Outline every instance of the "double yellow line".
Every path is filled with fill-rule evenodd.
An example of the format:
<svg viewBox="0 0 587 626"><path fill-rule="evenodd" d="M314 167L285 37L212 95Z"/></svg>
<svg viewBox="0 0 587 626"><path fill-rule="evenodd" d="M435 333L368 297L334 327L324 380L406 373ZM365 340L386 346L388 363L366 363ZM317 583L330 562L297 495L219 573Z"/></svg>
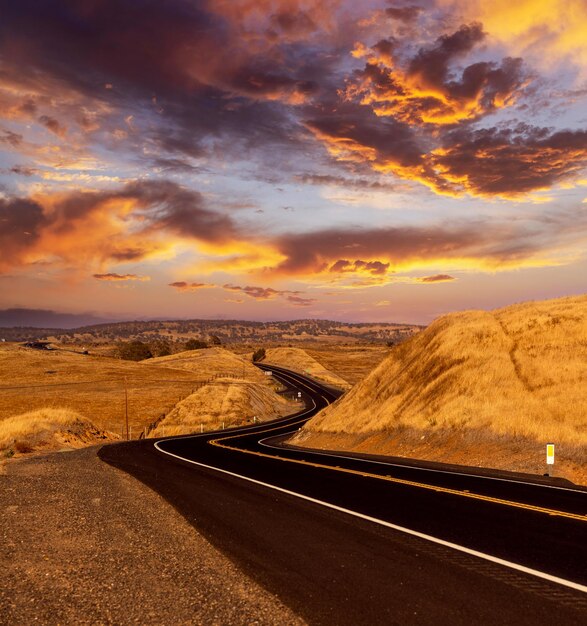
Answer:
<svg viewBox="0 0 587 626"><path fill-rule="evenodd" d="M408 486L482 501L531 511L553 516L562 517L578 521L587 522L587 515L576 514L557 510L474 493L464 490L457 490L393 477L389 475L382 475L302 460L283 457L245 449L221 443L233 439L238 438L242 435L233 435L216 439L212 439L208 443L217 447L280 461L361 476ZM255 434L261 434L282 429L283 425L256 432ZM288 426L293 426L307 420L303 419Z"/></svg>

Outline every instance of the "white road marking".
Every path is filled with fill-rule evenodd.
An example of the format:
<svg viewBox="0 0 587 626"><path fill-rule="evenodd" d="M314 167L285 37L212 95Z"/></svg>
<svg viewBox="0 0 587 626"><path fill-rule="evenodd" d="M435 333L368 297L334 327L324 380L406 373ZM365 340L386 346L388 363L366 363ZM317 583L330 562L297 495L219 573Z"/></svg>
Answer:
<svg viewBox="0 0 587 626"><path fill-rule="evenodd" d="M367 521L444 546L497 564L582 592L587 594L587 586L555 576L475 550L429 535L376 518L320 500L261 481L226 470L182 457L162 449L159 444L165 441L154 443L156 449L163 453L189 463L222 473L317 504Z"/></svg>
<svg viewBox="0 0 587 626"><path fill-rule="evenodd" d="M587 586L565 579L516 563L423 533L376 518L299 493L220 468L212 466L177 455L162 449L160 445L165 443L168 439L155 442L154 447L162 453L186 462L228 475L314 503L367 521L459 551L554 583L562 585L587 594ZM349 460L357 460L369 463L399 467L407 467L418 470L496 480L564 490L577 492L576 490L548 485L543 485L516 480L483 476L478 475L416 467L332 454L304 450L300 452ZM259 427L257 426L248 426L232 430L233 434ZM315 405L295 417L300 418L314 409L316 405L314 400L310 398ZM266 447L276 449L281 449L262 442L273 437L268 437L258 442ZM294 381L315 393L310 387L293 377ZM196 435L181 438L199 438L210 434ZM283 372L279 373L285 377L288 375Z"/></svg>

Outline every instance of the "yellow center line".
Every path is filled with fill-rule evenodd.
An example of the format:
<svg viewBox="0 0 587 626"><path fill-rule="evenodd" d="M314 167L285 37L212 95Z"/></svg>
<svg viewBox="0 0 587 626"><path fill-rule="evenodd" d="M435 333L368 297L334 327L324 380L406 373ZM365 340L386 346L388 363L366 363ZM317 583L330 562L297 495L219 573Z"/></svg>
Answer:
<svg viewBox="0 0 587 626"><path fill-rule="evenodd" d="M532 511L554 516L563 517L583 522L587 522L587 516L503 499L434 485L366 472L317 463L300 459L287 458L255 451L248 450L224 444L219 442L241 437L239 435L210 440L208 443L217 447L271 459L324 469L371 478L437 492L445 493L458 496ZM254 434L260 434L280 429L284 426L258 431ZM290 425L305 421L301 420Z"/></svg>
<svg viewBox="0 0 587 626"><path fill-rule="evenodd" d="M317 463L300 459L296 459L248 450L220 443L222 441L239 438L240 434L209 440L209 443L217 447L254 455L266 458L355 475L371 478L437 492L445 493L458 496L531 511L553 516L557 516L584 522L587 522L587 515L576 514L503 499L472 493L467 490L458 490L397 478L387 475L382 475ZM285 425L281 425L254 432L254 434L262 434L273 431L283 429ZM303 418L286 426L293 426L305 422L308 418ZM309 388L308 386L296 380L296 384ZM322 396L327 403L327 399Z"/></svg>

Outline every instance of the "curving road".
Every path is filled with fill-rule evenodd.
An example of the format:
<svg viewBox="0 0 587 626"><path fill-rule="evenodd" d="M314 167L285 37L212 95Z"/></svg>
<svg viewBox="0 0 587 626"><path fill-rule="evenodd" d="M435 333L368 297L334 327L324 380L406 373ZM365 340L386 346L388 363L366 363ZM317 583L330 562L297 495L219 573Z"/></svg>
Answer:
<svg viewBox="0 0 587 626"><path fill-rule="evenodd" d="M261 365L290 388L301 391L306 408L295 416L265 424L193 436L133 442L103 447L100 458L129 472L158 491L217 546L234 559L245 572L265 586L311 624L387 624L448 623L585 624L587 620L587 491L559 481L502 473L468 473L461 468L389 458L310 451L285 445L281 442L319 410L337 398L334 392L303 376L277 367Z"/></svg>

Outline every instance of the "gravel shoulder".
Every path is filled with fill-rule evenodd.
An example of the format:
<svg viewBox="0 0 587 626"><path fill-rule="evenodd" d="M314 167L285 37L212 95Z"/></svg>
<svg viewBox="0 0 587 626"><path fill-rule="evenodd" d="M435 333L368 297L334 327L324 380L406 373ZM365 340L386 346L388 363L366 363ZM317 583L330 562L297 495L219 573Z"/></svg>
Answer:
<svg viewBox="0 0 587 626"><path fill-rule="evenodd" d="M249 578L212 546L174 509L162 498L134 478L100 461L97 446L72 452L48 454L6 462L0 469L0 622L8 624L115 624L244 624L291 625L305 623L276 598Z"/></svg>

